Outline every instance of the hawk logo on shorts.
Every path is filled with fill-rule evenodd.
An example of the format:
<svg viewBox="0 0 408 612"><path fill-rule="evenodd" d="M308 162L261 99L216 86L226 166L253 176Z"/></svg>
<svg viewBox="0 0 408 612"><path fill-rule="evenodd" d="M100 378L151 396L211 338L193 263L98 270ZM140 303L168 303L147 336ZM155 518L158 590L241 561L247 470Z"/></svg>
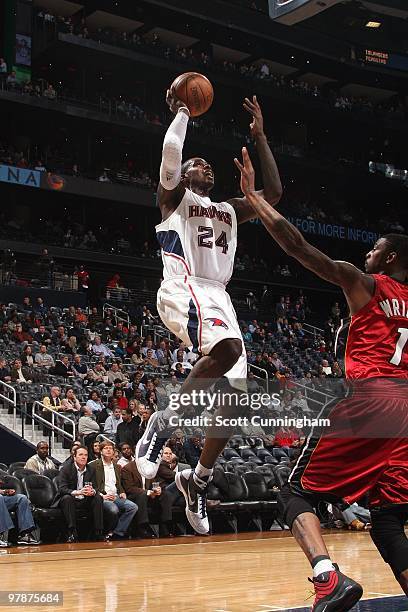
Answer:
<svg viewBox="0 0 408 612"><path fill-rule="evenodd" d="M206 320L211 321L213 327L215 326L222 327L226 329L229 329L227 324L223 321L221 319L215 318L208 318L204 320Z"/></svg>

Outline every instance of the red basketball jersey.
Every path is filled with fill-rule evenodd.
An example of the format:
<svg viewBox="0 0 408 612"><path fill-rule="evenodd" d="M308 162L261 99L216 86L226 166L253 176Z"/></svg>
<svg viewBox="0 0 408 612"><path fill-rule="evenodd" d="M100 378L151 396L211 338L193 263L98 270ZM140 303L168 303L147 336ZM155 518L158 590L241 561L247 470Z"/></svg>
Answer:
<svg viewBox="0 0 408 612"><path fill-rule="evenodd" d="M385 275L374 274L375 286L375 292L368 304L352 317L349 329L345 357L346 378L351 379L357 379L379 377L408 378L408 286L401 283Z"/></svg>

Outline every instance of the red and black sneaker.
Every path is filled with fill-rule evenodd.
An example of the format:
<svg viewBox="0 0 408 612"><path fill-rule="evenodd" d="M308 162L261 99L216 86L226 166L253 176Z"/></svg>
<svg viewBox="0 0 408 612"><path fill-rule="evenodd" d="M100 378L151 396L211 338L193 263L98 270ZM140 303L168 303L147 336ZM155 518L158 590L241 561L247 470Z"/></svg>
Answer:
<svg viewBox="0 0 408 612"><path fill-rule="evenodd" d="M363 592L361 585L340 572L337 568L333 571L321 573L317 578L309 579L314 585L315 593L315 600L312 608L312 612L345 612L349 610L359 601L362 596Z"/></svg>

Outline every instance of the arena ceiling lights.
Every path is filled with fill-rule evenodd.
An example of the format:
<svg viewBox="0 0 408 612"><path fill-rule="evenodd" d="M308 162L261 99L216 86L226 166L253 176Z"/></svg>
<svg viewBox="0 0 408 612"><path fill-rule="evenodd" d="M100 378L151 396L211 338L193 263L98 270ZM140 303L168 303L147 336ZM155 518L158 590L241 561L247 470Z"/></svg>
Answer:
<svg viewBox="0 0 408 612"><path fill-rule="evenodd" d="M300 22L313 16L341 2L343 0L269 0L269 14L271 18L285 24L290 25Z"/></svg>

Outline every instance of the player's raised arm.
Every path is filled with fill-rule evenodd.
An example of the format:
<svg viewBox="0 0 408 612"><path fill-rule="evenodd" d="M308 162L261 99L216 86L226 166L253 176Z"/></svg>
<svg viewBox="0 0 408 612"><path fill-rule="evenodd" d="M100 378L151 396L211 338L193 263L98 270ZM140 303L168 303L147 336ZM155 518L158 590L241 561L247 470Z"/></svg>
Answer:
<svg viewBox="0 0 408 612"><path fill-rule="evenodd" d="M269 205L259 192L255 191L255 173L246 147L242 148L243 164L237 159L234 160L241 173L241 189L247 200L268 231L285 252L299 261L303 266L316 274L323 279L339 286L343 289L349 304L352 314L358 310L370 300L374 289L374 281L371 276L365 274L353 265L347 262L333 260L325 254L307 242L299 230L277 211Z"/></svg>
<svg viewBox="0 0 408 612"><path fill-rule="evenodd" d="M269 205L273 207L280 201L282 194L282 186L278 168L264 131L264 127L262 110L257 100L256 96L252 96L252 102L249 98L245 98L243 106L252 116L252 121L250 125L250 133L255 142L256 147L260 161L263 184L263 190L259 191ZM234 198L228 201L235 207L238 223L242 223L256 217L256 213L245 197L243 198Z"/></svg>
<svg viewBox="0 0 408 612"><path fill-rule="evenodd" d="M190 114L188 109L182 101L177 98L171 90L167 91L166 101L175 116L166 133L163 144L162 157L160 169L160 182L158 190L158 203L164 220L177 208L181 201L185 192L185 187L180 183L181 179L181 172L182 152Z"/></svg>

